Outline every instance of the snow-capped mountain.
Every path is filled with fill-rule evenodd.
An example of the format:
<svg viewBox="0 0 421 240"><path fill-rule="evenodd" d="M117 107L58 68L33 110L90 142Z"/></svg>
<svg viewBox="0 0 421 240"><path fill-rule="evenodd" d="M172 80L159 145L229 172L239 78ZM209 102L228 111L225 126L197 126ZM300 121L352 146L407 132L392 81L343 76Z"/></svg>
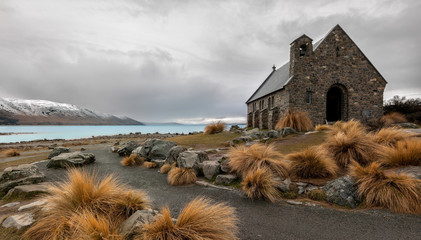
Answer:
<svg viewBox="0 0 421 240"><path fill-rule="evenodd" d="M96 112L88 109L79 107L75 105L63 103L59 103L45 100L30 100L6 98L0 98L0 124L18 124L22 125L45 124L76 125L108 125L106 124L115 125L141 125L142 123L127 117L120 118L113 115Z"/></svg>

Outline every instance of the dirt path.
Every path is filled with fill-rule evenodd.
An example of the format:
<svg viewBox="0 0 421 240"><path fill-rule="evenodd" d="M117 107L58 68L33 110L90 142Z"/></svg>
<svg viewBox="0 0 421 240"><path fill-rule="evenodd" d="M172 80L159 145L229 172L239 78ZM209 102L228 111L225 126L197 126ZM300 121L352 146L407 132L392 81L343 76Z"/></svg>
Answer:
<svg viewBox="0 0 421 240"><path fill-rule="evenodd" d="M236 208L240 219L240 239L263 239L267 240L276 239L409 239L419 239L421 235L421 216L393 214L385 210L353 211L342 211L319 206L312 207L308 206L298 206L281 203L274 204L263 201L252 201L243 197L239 192L208 188L195 185L190 186L174 187L167 184L165 175L158 173L156 169L148 169L140 167L124 167L119 164L121 158L110 152L106 146L102 145L87 151L96 154L97 162L88 168L94 169L101 175L112 173L133 187L146 191L153 201L153 207L157 209L165 205L169 205L175 218L183 206L197 196L205 196L219 202L225 202ZM47 177L47 181L62 179L65 175L65 170L55 170L45 168L46 162L37 164Z"/></svg>

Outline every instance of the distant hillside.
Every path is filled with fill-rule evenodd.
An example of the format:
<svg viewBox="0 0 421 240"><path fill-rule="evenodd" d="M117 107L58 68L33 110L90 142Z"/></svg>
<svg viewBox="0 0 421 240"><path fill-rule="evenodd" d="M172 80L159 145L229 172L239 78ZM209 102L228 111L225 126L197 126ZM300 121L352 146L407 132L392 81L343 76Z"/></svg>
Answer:
<svg viewBox="0 0 421 240"><path fill-rule="evenodd" d="M43 100L29 100L5 98L0 98L0 125L142 125L144 124L128 117L119 118L113 115L96 112L88 109L79 107L74 105Z"/></svg>

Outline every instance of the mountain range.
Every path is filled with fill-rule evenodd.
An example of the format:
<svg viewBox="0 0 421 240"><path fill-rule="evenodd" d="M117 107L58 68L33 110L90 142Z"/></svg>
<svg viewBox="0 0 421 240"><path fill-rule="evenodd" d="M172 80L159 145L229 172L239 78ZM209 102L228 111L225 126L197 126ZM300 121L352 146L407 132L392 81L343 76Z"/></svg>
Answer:
<svg viewBox="0 0 421 240"><path fill-rule="evenodd" d="M44 100L30 100L7 98L0 98L0 125L143 125L143 123L127 117L119 117L109 114L101 113L74 105L64 103L60 103Z"/></svg>

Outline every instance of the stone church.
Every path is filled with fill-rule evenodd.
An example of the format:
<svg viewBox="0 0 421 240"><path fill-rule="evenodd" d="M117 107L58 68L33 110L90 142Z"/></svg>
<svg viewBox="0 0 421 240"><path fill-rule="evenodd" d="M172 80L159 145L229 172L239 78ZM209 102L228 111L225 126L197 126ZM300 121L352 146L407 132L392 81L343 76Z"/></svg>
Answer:
<svg viewBox="0 0 421 240"><path fill-rule="evenodd" d="M314 124L321 124L341 120L346 121L352 119L356 119L364 122L370 119L378 119L382 116L383 94L387 82L359 48L340 26L336 25L320 40L314 43L310 37L303 35L295 40L290 45L290 61L285 64L278 69L274 66L272 71L266 79L246 102L248 111L247 120L248 127L256 127L262 129L273 129L278 121L290 108L307 112Z"/></svg>

